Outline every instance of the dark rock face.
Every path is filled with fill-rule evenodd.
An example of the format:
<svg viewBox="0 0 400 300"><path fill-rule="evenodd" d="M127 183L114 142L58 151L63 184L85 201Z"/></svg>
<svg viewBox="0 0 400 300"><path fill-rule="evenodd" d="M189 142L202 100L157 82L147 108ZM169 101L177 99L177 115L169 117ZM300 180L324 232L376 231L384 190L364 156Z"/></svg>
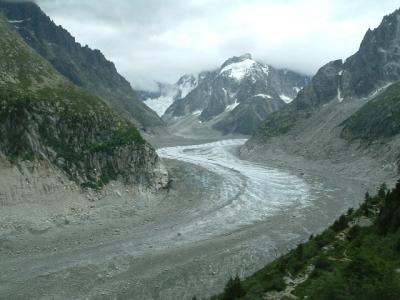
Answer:
<svg viewBox="0 0 400 300"><path fill-rule="evenodd" d="M235 132L233 133L248 134L253 133L255 129L259 127L269 114L271 112L277 111L283 108L285 104L281 102L277 101L275 102L271 101L265 104L265 99L260 97L255 97L251 103L244 103L231 112L228 116L221 121L214 125L214 128L226 133Z"/></svg>
<svg viewBox="0 0 400 300"><path fill-rule="evenodd" d="M37 5L29 2L16 2L0 1L0 11L6 16L10 23L14 25L27 44L37 51L38 53L52 64L54 68L78 86L82 87L92 92L101 98L113 109L124 117L134 122L144 130L151 131L151 127L163 126L162 120L152 111L140 101L137 98L129 83L118 73L113 63L107 60L99 50L93 50L86 46L82 47L67 31L60 26L56 26L49 17L45 15Z"/></svg>
<svg viewBox="0 0 400 300"><path fill-rule="evenodd" d="M372 31L368 30L361 44L359 51L345 62L344 70L345 69L343 87L346 96L350 96L362 97L371 94L372 92L386 83L398 81L400 78L400 9L391 14L385 17L379 27Z"/></svg>
<svg viewBox="0 0 400 300"><path fill-rule="evenodd" d="M360 98L374 95L380 89L386 85L400 80L400 10L396 10L393 14L385 17L379 27L374 30L368 30L361 44L359 51L344 62L340 60L331 62L321 68L308 85L302 90L293 102L282 110L273 114L268 115L263 125L256 133L257 137L264 138L279 135L285 132L295 125L297 120L308 116L323 105L334 100L339 102L346 101L350 101L354 98Z"/></svg>
<svg viewBox="0 0 400 300"><path fill-rule="evenodd" d="M328 102L334 98L338 96L338 90L340 82L340 73L343 67L343 63L340 59L329 63L321 68L317 73L312 79L309 85L306 86L299 94L293 103L297 110L311 110L320 106Z"/></svg>
<svg viewBox="0 0 400 300"><path fill-rule="evenodd" d="M400 9L392 14L385 17L379 27L374 30L368 30L361 44L359 51L348 59L343 63L339 60L329 63L320 69L311 82L298 97L294 102L301 109L317 107L336 98L340 101L353 98L364 97L369 95L386 84L395 82L400 80Z"/></svg>
<svg viewBox="0 0 400 300"><path fill-rule="evenodd" d="M265 64L260 63L252 59L251 55L247 54L242 56L229 59L217 70L200 74L197 87L188 94L185 98L176 100L165 113L164 119L168 121L175 117L182 117L198 113L200 121L205 122L213 121L216 117L220 119L213 127L225 133L232 133L251 134L261 123L267 115L282 108L295 97L300 89L309 82L309 77L287 70L279 70Z"/></svg>

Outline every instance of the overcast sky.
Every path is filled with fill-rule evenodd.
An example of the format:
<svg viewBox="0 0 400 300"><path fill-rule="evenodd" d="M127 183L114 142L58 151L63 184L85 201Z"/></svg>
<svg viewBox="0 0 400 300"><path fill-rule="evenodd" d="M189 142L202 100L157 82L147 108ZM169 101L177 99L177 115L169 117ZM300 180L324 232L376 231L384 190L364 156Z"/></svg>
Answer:
<svg viewBox="0 0 400 300"><path fill-rule="evenodd" d="M399 0L207 0L36 0L42 8L55 22L68 30L81 44L100 49L106 57L114 62L121 73L137 88L149 88L154 80L174 83L181 75L216 68L229 57L246 53L252 53L255 59L280 67L285 67L309 74L313 74L324 64L330 60L347 57L356 51L367 29L377 27L383 17L400 7Z"/></svg>

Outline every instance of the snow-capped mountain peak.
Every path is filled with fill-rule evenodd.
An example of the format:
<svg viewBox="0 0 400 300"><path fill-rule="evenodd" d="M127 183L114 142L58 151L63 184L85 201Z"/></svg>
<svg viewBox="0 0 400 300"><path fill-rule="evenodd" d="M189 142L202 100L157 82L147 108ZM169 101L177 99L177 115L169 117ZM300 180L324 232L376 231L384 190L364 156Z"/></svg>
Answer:
<svg viewBox="0 0 400 300"><path fill-rule="evenodd" d="M203 125L208 122L213 123L213 128L227 133L232 132L247 134L251 134L265 118L269 114L282 108L295 98L299 89L308 83L309 77L289 70L275 68L252 58L250 54L233 57L225 61L219 69L200 74L196 83L196 88L185 97L174 102L164 114L163 119L168 122L174 122L180 118L191 118L196 117Z"/></svg>
<svg viewBox="0 0 400 300"><path fill-rule="evenodd" d="M240 83L245 77L253 75L258 75L262 77L269 77L270 67L271 66L255 61L250 54L246 54L241 56L232 58L226 61L222 66L219 72L220 76L226 76L235 80Z"/></svg>
<svg viewBox="0 0 400 300"><path fill-rule="evenodd" d="M238 81L240 81L248 74L249 74L252 69L256 63L254 60L250 59L245 59L245 60L227 65L220 71L220 74L226 74L230 77Z"/></svg>

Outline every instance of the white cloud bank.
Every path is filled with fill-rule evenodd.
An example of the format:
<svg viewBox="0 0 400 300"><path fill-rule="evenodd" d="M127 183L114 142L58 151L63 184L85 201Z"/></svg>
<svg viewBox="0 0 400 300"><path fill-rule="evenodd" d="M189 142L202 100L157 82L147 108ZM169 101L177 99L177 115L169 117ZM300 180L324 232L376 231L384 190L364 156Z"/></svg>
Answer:
<svg viewBox="0 0 400 300"><path fill-rule="evenodd" d="M356 51L367 29L378 26L383 16L389 14L400 6L397 0L378 1L374 0L172 0L36 0L42 8L56 22L71 32L79 42L101 50L110 60L114 61L120 72L138 88L148 88L153 80L171 82L175 81L183 74L215 68L229 57L249 52L258 60L280 67L286 67L312 75L321 66L330 60L348 57Z"/></svg>

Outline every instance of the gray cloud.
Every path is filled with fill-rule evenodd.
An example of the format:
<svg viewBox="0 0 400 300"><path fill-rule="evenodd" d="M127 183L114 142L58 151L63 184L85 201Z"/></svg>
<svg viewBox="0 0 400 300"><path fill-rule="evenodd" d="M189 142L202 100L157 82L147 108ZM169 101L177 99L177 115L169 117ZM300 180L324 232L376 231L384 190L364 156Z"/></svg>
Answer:
<svg viewBox="0 0 400 300"><path fill-rule="evenodd" d="M43 10L57 23L69 30L81 43L100 50L115 63L120 72L138 88L149 88L154 80L161 81L174 82L183 74L216 68L228 57L248 52L252 53L256 59L280 67L285 67L311 74L328 61L339 58L345 58L356 51L366 30L379 24L383 16L398 8L398 0L387 0L379 2L375 0L183 0L104 0L100 1L86 0L36 0Z"/></svg>

